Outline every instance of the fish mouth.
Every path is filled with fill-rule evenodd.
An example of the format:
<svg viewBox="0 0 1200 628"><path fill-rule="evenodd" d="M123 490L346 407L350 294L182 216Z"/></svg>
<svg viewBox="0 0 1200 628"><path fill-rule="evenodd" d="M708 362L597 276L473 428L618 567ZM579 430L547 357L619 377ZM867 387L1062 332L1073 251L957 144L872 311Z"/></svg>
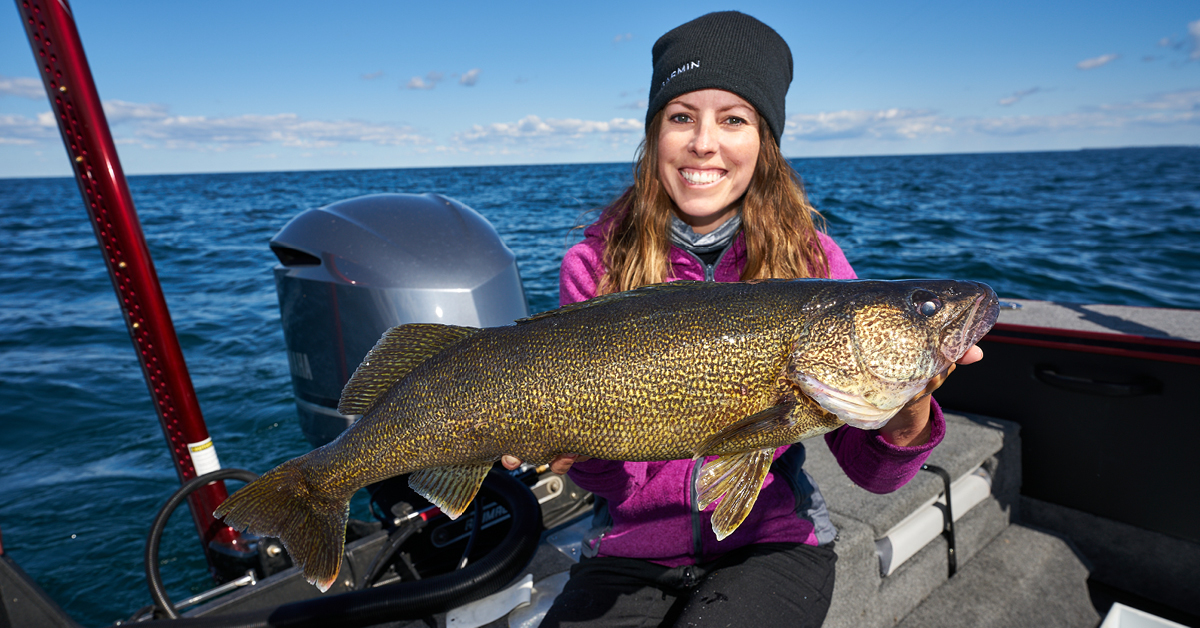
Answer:
<svg viewBox="0 0 1200 628"><path fill-rule="evenodd" d="M994 291L985 284L977 284L984 289L974 300L970 308L948 324L945 328L954 330L943 336L941 351L944 357L951 363L956 362L993 327L998 317L999 309L999 300Z"/></svg>

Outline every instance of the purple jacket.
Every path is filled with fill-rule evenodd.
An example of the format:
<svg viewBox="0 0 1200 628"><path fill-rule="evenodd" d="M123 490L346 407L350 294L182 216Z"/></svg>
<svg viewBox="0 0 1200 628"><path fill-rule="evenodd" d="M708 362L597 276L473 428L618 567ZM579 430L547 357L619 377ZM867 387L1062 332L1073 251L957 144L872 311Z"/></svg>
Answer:
<svg viewBox="0 0 1200 628"><path fill-rule="evenodd" d="M637 558L672 567L709 561L726 552L752 543L799 542L814 545L830 543L836 535L821 495L811 477L802 468L805 455L803 444L780 448L751 514L733 534L718 543L711 526L712 505L698 514L693 507L693 479L700 466L691 460L624 462L593 459L573 464L569 476L582 488L607 501L607 513L598 513L596 536L585 541L584 554ZM888 443L878 432L842 427L825 435L826 442L846 474L859 486L876 493L892 492L910 480L945 434L945 423L939 406L931 404L932 437L926 445L902 448ZM593 297L602 272L603 239L601 229L594 224L585 230L585 240L572 247L563 259L560 277L560 302L564 305ZM708 273L716 281L737 282L746 262L746 248L741 233ZM704 263L683 249L672 246L669 257L676 279L706 279ZM857 277L838 245L826 235L818 234L830 265L830 279L852 279Z"/></svg>

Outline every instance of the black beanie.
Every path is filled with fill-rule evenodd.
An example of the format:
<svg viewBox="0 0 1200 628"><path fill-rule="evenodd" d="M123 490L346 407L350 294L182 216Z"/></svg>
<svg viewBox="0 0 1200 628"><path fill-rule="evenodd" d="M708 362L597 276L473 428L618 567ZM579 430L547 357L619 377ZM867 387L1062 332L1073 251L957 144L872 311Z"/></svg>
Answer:
<svg viewBox="0 0 1200 628"><path fill-rule="evenodd" d="M793 64L789 47L779 34L756 18L735 11L709 13L678 27L660 37L652 49L653 71L646 122L647 130L653 117L673 99L688 92L704 89L720 89L735 93L753 105L768 124L777 142L781 139L785 118L785 99L792 77Z"/></svg>

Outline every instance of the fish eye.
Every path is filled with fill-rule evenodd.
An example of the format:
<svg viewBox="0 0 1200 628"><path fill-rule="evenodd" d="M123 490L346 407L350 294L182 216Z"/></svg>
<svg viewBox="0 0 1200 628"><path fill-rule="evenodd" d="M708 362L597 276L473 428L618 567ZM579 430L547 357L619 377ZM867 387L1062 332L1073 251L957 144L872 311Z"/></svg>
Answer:
<svg viewBox="0 0 1200 628"><path fill-rule="evenodd" d="M926 290L916 290L911 297L912 302L922 316L931 317L941 310L943 303L934 293Z"/></svg>

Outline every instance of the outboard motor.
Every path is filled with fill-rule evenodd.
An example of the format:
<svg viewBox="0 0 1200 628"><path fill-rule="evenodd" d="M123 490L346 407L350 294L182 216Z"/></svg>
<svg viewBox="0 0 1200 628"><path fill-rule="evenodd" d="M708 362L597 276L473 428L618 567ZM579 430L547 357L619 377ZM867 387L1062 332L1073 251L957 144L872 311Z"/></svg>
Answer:
<svg viewBox="0 0 1200 628"><path fill-rule="evenodd" d="M527 303L514 256L485 218L462 203L436 194L377 194L345 200L298 214L269 242L280 263L274 270L291 375L303 433L315 447L329 442L359 417L340 414L336 409L343 387L365 356L387 329L400 324L423 322L481 327L502 326L529 315Z"/></svg>

